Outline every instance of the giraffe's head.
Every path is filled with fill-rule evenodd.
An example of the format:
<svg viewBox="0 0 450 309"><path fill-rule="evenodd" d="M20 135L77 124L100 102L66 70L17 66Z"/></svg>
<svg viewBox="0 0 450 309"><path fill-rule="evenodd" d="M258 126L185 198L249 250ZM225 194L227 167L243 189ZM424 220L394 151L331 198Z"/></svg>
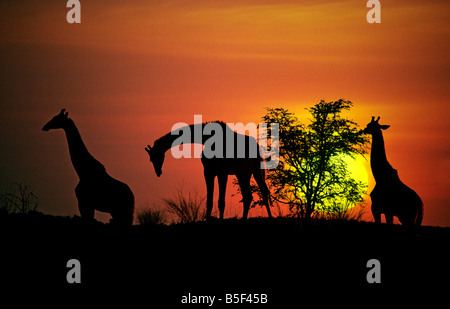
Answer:
<svg viewBox="0 0 450 309"><path fill-rule="evenodd" d="M389 125L380 125L379 123L380 117L378 117L375 121L375 117L372 117L372 119L370 123L369 122L363 132L372 135L381 132L381 130L385 130L389 128L391 126Z"/></svg>
<svg viewBox="0 0 450 309"><path fill-rule="evenodd" d="M162 166L164 162L165 156L164 152L159 150L155 147L151 147L149 144L145 149L148 154L149 154L150 160L154 167L156 174L159 178L162 173Z"/></svg>
<svg viewBox="0 0 450 309"><path fill-rule="evenodd" d="M60 113L52 118L50 121L46 123L42 129L44 131L48 131L52 129L57 129L64 128L67 122L68 118L68 111L67 113L65 109L62 109Z"/></svg>

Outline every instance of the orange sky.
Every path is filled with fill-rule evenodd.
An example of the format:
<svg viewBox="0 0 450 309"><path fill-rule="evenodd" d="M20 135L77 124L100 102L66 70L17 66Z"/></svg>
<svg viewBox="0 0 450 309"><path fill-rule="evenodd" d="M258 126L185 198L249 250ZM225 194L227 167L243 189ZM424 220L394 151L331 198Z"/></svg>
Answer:
<svg viewBox="0 0 450 309"><path fill-rule="evenodd" d="M382 2L382 24L367 24L365 1L271 1L267 0L130 1L82 1L82 24L67 24L65 1L2 1L0 5L0 41L2 53L0 120L0 189L15 181L29 183L40 197L40 210L47 213L69 215L78 214L74 192L77 177L70 163L66 142L62 132L40 132L41 126L64 106L77 124L90 152L105 165L111 175L129 184L135 193L137 208L161 205L160 198L171 195L183 180L187 190L196 188L205 193L200 159L167 160L161 178L156 178L143 147L169 131L176 122L193 123L193 114L203 114L203 120L222 120L228 122L259 122L265 107L286 107L306 120L305 109L321 100L350 99L356 104L349 117L364 126L373 114L381 116L381 122L392 125L385 135L388 158L404 182L418 192L425 204L424 224L450 225L449 156L449 74L450 70L449 23L450 2L444 1L408 1ZM230 191L228 216L243 214L236 198L231 198Z"/></svg>

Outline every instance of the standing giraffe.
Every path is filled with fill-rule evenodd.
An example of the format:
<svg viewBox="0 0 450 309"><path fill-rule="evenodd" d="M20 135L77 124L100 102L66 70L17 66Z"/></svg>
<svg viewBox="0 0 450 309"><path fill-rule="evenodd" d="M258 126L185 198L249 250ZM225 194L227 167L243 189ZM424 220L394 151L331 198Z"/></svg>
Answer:
<svg viewBox="0 0 450 309"><path fill-rule="evenodd" d="M371 121L364 130L364 132L372 135L371 162L371 168L376 184L373 190L370 194L372 202L371 210L376 223L381 223L381 214L385 215L386 223L393 224L393 216L397 216L400 222L404 225L421 225L423 217L423 204L421 199L416 192L400 181L397 170L393 169L386 157L385 146L382 131L388 129L390 125L379 125L379 116L376 121L373 116Z"/></svg>
<svg viewBox="0 0 450 309"><path fill-rule="evenodd" d="M93 219L95 210L110 213L112 217L111 222L120 225L132 225L134 213L134 195L128 185L115 179L108 175L104 166L89 153L73 120L68 117L68 113L63 108L60 113L51 119L41 130L46 131L53 129L63 129L67 139L71 161L79 178L79 182L75 189L76 196L78 200L79 211L82 218Z"/></svg>
<svg viewBox="0 0 450 309"><path fill-rule="evenodd" d="M269 191L265 182L264 169L261 169L261 163L263 160L259 154L259 147L255 139L249 136L240 134L231 130L224 122L213 122L220 125L223 139L218 142L222 142L222 152L219 157L208 158L205 154L206 146L201 155L201 161L204 168L204 177L207 188L207 202L206 219L210 219L212 211L213 205L214 181L216 176L218 178L219 190L219 195L218 204L220 219L224 218L226 188L228 175L235 175L238 180L243 198L244 209L243 212L243 219L247 219L252 197L250 182L252 174L259 187L264 204L267 210L268 216L272 218L269 203ZM212 136L205 134L203 130L206 124L202 124L195 124L170 132L154 142L153 148L149 145L145 149L149 155L151 161L158 177L162 174L162 166L164 162L165 152L175 146L179 146L182 142L179 136L180 132L191 132L190 143L204 144ZM227 149L226 136L233 136L234 145L232 158L228 158L223 154L228 154ZM237 141L244 140L246 152L243 158L238 155L237 148ZM197 140L193 132L202 132L201 138ZM256 154L253 158L250 154L252 150L256 150Z"/></svg>

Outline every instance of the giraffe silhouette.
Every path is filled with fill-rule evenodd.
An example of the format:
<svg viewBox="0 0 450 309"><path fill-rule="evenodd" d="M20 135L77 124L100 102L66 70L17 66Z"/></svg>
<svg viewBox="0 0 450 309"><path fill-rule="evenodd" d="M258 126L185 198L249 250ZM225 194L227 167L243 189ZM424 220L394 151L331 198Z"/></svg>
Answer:
<svg viewBox="0 0 450 309"><path fill-rule="evenodd" d="M133 221L135 200L134 195L128 185L109 176L104 166L89 153L73 120L68 117L68 113L63 108L60 113L51 119L41 130L48 131L52 129L63 129L67 139L71 161L79 178L79 182L75 189L78 204L81 217L87 219L93 219L95 210L103 212L110 213L112 217L111 223L122 225L131 225Z"/></svg>
<svg viewBox="0 0 450 309"><path fill-rule="evenodd" d="M219 190L218 206L220 219L224 218L226 187L229 175L235 175L238 181L243 199L244 208L243 211L243 219L247 219L252 197L250 182L252 174L261 192L261 195L269 217L272 217L270 209L270 197L268 188L265 182L265 173L260 164L263 160L259 154L259 146L255 138L235 132L226 124L217 120L213 124L217 124L221 128L222 136L218 141L220 145L211 145L207 146L207 141L213 136L210 134L205 134L204 129L208 123L196 124L188 126L172 131L155 141L153 147L149 145L145 149L149 155L151 161L158 177L162 174L162 167L165 157L165 152L174 147L183 144L202 144L206 146L201 155L201 160L204 170L204 177L207 189L207 200L206 219L210 219L213 206L214 183L216 177L218 178ZM215 147L222 147L219 155L210 158L205 152ZM238 144L240 140L245 142L240 146L245 145L245 154L238 152ZM183 132L190 132L191 134L188 141L178 137ZM233 136L233 145L227 145L226 137ZM194 132L202 132L201 137L194 136Z"/></svg>
<svg viewBox="0 0 450 309"><path fill-rule="evenodd" d="M393 216L396 216L403 225L421 225L423 217L423 202L417 193L402 182L399 178L397 171L391 166L386 157L385 146L382 131L388 129L390 125L379 125L379 116L376 121L374 116L371 121L364 130L364 132L372 135L371 162L371 168L376 184L373 190L370 194L372 202L371 210L376 223L381 223L381 214L385 215L386 223L393 224Z"/></svg>

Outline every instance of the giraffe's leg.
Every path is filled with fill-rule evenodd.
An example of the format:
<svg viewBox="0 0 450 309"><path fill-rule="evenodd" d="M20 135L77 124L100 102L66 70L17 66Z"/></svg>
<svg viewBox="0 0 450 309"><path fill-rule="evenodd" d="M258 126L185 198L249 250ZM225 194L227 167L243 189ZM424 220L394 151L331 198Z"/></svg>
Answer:
<svg viewBox="0 0 450 309"><path fill-rule="evenodd" d="M242 174L238 176L237 176L241 191L241 192L243 199L244 210L243 211L243 219L247 219L250 206L252 199L252 194L250 188L250 182L251 174Z"/></svg>
<svg viewBox="0 0 450 309"><path fill-rule="evenodd" d="M222 175L218 175L219 190L219 194L218 205L220 215L220 219L223 219L224 215L225 206L225 202L226 190L228 175L224 174L220 174Z"/></svg>
<svg viewBox="0 0 450 309"><path fill-rule="evenodd" d="M412 218L412 221L410 217L406 216L397 216L399 220L402 225L407 225L405 226L411 225L411 221L412 223L414 222L414 218Z"/></svg>
<svg viewBox="0 0 450 309"><path fill-rule="evenodd" d="M375 221L376 222L374 223L381 224L381 213L378 209L374 203L375 202L372 202L372 205L371 210Z"/></svg>
<svg viewBox="0 0 450 309"><path fill-rule="evenodd" d="M416 209L411 208L407 207L410 205L405 205L404 208L404 210L398 215L397 216L401 224L407 226L411 226L415 223L418 212Z"/></svg>
<svg viewBox="0 0 450 309"><path fill-rule="evenodd" d="M272 217L270 209L270 202L269 204L270 196L270 192L264 179L263 175L263 171L258 168L254 174L253 175L260 189L262 198L263 199L263 203L266 207L269 218L273 218Z"/></svg>
<svg viewBox="0 0 450 309"><path fill-rule="evenodd" d="M389 213L385 213L385 215L386 223L390 225L393 225L393 215Z"/></svg>
<svg viewBox="0 0 450 309"><path fill-rule="evenodd" d="M94 218L95 209L90 205L79 201L78 203L80 214L83 219L91 220L95 219Z"/></svg>
<svg viewBox="0 0 450 309"><path fill-rule="evenodd" d="M211 216L213 205L214 187L214 183L215 175L210 173L205 169L204 172L204 176L206 184L207 190L206 212L206 218L207 220L211 218Z"/></svg>
<svg viewBox="0 0 450 309"><path fill-rule="evenodd" d="M91 198L88 191L84 189L83 185L80 182L75 189L76 196L78 201L78 205L81 217L88 220L93 220L95 211L94 207L91 205L90 200Z"/></svg>
<svg viewBox="0 0 450 309"><path fill-rule="evenodd" d="M125 184L120 182L116 182L116 186L111 189L118 193L109 200L110 208L110 213L112 217L110 223L113 223L119 226L130 226L133 224L134 214L134 206L135 202L134 195L130 188Z"/></svg>

